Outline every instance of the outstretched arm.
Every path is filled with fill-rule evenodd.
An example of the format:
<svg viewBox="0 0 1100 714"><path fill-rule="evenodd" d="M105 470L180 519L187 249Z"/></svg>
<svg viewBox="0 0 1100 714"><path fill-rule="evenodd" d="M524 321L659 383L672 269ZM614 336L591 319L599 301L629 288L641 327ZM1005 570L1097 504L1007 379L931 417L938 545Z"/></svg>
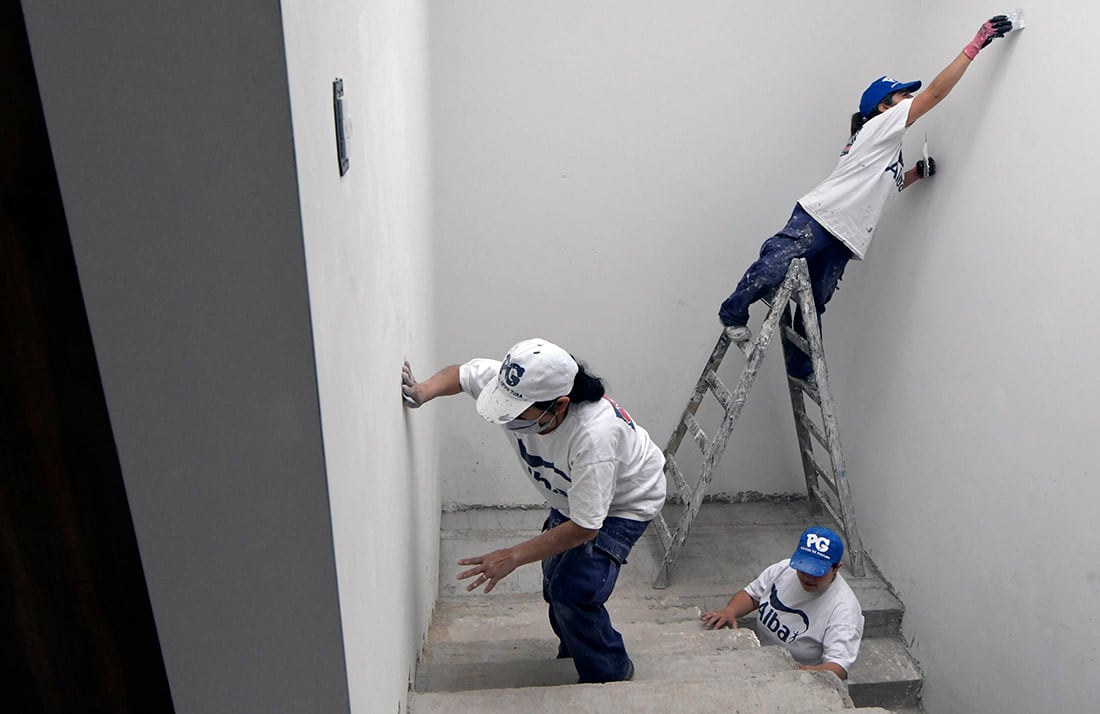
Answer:
<svg viewBox="0 0 1100 714"><path fill-rule="evenodd" d="M452 365L444 368L423 382L418 382L412 374L410 366L406 360L402 369L402 391L408 405L413 408L421 406L425 403L439 396L445 396L457 394L462 391L459 375L459 365Z"/></svg>
<svg viewBox="0 0 1100 714"><path fill-rule="evenodd" d="M491 592L496 584L519 566L538 561L564 552L595 538L599 530L584 528L571 521L565 521L533 538L511 547L502 549L480 556L460 559L457 564L475 566L457 574L457 580L463 580L477 576L467 587L467 591L472 591L484 584L484 593Z"/></svg>
<svg viewBox="0 0 1100 714"><path fill-rule="evenodd" d="M928 87L914 97L910 106L906 125L910 126L942 101L956 85L968 68L972 60L961 52L958 56L932 80Z"/></svg>
<svg viewBox="0 0 1100 714"><path fill-rule="evenodd" d="M708 629L719 629L723 627L737 628L737 618L748 614L759 607L759 602L753 599L745 590L741 590L732 597L726 607L720 610L714 610L702 614L701 619Z"/></svg>
<svg viewBox="0 0 1100 714"><path fill-rule="evenodd" d="M934 107L948 95L962 77L981 49L991 43L994 38L1002 37L1013 28L1011 22L1005 15L997 15L983 24L974 38L947 67L942 70L923 91L915 96L910 106L906 126L910 126Z"/></svg>

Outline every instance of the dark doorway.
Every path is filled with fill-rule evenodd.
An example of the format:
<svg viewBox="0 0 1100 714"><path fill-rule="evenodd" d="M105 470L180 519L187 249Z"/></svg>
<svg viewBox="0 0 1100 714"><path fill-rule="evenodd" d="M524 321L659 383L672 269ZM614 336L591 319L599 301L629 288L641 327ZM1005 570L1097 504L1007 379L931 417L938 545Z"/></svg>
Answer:
<svg viewBox="0 0 1100 714"><path fill-rule="evenodd" d="M14 712L171 712L173 708L100 379L50 147L20 3L0 1L0 93L5 105L0 114L0 658L3 710Z"/></svg>

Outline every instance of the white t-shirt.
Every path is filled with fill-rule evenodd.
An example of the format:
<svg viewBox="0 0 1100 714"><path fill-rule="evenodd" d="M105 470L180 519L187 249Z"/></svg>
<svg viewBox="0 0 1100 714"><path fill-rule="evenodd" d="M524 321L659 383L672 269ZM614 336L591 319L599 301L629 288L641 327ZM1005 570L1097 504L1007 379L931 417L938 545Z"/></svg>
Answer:
<svg viewBox="0 0 1100 714"><path fill-rule="evenodd" d="M843 149L836 168L825 180L798 201L804 210L849 248L857 260L863 258L890 196L902 190L904 183L904 165L902 155L902 143L912 99L906 99L867 121Z"/></svg>
<svg viewBox="0 0 1100 714"><path fill-rule="evenodd" d="M649 522L665 503L664 456L645 430L607 396L595 402L570 403L567 415L558 427L548 434L516 434L502 427L533 484L553 507L584 528L599 529L607 516ZM474 359L459 367L461 388L476 399L487 384L498 375L501 362L489 359Z"/></svg>
<svg viewBox="0 0 1100 714"><path fill-rule="evenodd" d="M779 644L788 646L794 659L801 664L812 665L833 662L848 670L857 659L864 626L862 608L850 587L839 573L824 592L806 592L799 583L796 571L788 566L790 561L786 559L768 567L744 590L759 603L758 614L754 627L763 644Z"/></svg>

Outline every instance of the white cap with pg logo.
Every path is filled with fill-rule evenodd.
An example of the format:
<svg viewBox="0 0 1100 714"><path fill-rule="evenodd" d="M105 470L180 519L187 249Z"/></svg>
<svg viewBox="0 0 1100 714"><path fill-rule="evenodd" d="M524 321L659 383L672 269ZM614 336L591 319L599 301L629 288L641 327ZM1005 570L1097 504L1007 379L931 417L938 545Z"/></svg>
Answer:
<svg viewBox="0 0 1100 714"><path fill-rule="evenodd" d="M510 349L504 359L497 378L485 387L477 401L477 410L482 417L491 422L501 424L511 421L535 402L547 401L568 395L572 388L578 369L577 363L566 351L554 344L540 338L532 338L518 343Z"/></svg>

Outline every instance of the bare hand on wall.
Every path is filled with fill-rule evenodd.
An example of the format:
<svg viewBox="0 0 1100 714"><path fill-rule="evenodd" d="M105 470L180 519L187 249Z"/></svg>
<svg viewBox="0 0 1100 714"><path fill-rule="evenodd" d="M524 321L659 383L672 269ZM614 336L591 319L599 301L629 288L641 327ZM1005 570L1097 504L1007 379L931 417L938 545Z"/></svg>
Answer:
<svg viewBox="0 0 1100 714"><path fill-rule="evenodd" d="M412 373L410 364L405 360L402 369L402 393L406 402L411 408L416 408L422 405L423 401L420 395L419 385Z"/></svg>

